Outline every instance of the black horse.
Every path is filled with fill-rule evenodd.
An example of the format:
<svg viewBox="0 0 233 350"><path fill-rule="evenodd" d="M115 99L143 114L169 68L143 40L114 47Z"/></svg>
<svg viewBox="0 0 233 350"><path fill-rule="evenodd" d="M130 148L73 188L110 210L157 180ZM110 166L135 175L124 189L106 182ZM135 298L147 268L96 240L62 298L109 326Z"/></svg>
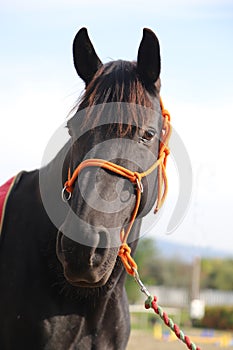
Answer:
<svg viewBox="0 0 233 350"><path fill-rule="evenodd" d="M19 173L7 202L1 237L0 256L0 350L31 350L44 349L48 350L95 349L126 349L130 328L128 305L124 285L126 273L118 254L120 244L119 233L129 222L135 206L136 192L134 184L122 176L102 167L85 167L74 184L72 195L64 190L63 197L67 202L63 203L61 193L68 176L86 159L105 159L136 172L145 171L157 159L160 145L159 136L161 132L160 85L160 51L158 39L151 30L145 28L138 52L137 63L119 60L103 64L98 57L88 36L86 28L82 28L76 35L73 45L74 65L79 76L84 80L86 87L72 118L66 123L71 138L51 162L39 170ZM157 169L142 179L143 191L138 213L128 238L129 245L134 253L139 234L142 217L150 211L156 200Z"/></svg>

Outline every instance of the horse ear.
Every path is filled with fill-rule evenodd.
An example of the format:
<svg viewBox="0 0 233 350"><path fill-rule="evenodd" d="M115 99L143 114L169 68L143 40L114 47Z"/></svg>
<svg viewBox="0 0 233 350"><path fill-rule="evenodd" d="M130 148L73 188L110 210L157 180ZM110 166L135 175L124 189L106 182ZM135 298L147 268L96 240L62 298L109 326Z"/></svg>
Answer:
<svg viewBox="0 0 233 350"><path fill-rule="evenodd" d="M161 68L160 49L158 38L156 36L150 29L144 28L143 31L143 37L140 44L138 52L137 65L138 72L142 79L146 83L155 83L159 77Z"/></svg>
<svg viewBox="0 0 233 350"><path fill-rule="evenodd" d="M97 55L88 35L87 28L81 28L76 35L74 39L73 46L73 55L74 65L77 72L79 76L83 79L87 86L90 82L94 76L96 72L102 65L102 63Z"/></svg>

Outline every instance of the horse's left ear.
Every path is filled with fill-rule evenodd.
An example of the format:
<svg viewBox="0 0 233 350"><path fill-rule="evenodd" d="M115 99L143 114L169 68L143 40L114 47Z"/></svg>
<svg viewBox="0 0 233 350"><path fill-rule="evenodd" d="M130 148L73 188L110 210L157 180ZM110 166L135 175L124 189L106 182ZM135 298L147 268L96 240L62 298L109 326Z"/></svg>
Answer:
<svg viewBox="0 0 233 350"><path fill-rule="evenodd" d="M160 74L161 66L160 52L160 48L158 39L154 33L154 32L149 29L145 28L143 30L143 37L139 46L137 62L137 67L139 74L144 82L150 84L156 82Z"/></svg>
<svg viewBox="0 0 233 350"><path fill-rule="evenodd" d="M73 55L74 65L77 72L79 76L83 79L87 86L93 78L96 72L102 65L101 61L97 55L88 35L87 28L81 28L76 35L74 39L73 46Z"/></svg>

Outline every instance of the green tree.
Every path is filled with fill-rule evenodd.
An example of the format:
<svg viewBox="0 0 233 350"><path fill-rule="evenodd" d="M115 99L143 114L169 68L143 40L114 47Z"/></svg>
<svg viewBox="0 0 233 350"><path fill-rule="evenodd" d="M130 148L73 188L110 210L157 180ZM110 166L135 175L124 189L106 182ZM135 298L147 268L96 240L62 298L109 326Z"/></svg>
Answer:
<svg viewBox="0 0 233 350"><path fill-rule="evenodd" d="M169 287L189 287L191 282L191 271L192 267L191 264L183 261L178 256L174 256L166 260L164 257L161 261L161 269L160 284Z"/></svg>
<svg viewBox="0 0 233 350"><path fill-rule="evenodd" d="M201 288L205 288L225 290L233 290L233 259L202 259L201 268Z"/></svg>

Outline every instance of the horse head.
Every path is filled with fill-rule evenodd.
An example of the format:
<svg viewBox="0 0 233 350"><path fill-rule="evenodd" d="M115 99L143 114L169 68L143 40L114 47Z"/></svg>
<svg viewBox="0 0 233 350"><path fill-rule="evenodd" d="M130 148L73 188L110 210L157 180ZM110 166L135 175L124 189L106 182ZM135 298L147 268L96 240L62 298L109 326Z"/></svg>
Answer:
<svg viewBox="0 0 233 350"><path fill-rule="evenodd" d="M72 190L66 193L70 210L57 235L57 255L63 267L65 277L70 284L77 287L90 288L102 287L108 285L112 287L117 275L123 269L117 253L121 244L120 233L126 231L132 216L137 198L137 190L143 191L133 227L127 238L131 244L137 239L141 218L149 212L156 201L157 189L157 169L141 179L131 180L115 170L117 168L129 170L130 174L139 174L150 168L158 158L162 128L160 100L160 51L158 39L150 29L144 29L143 36L138 51L137 62L131 62L120 60L110 62L103 64L97 55L84 27L76 35L73 45L73 56L75 69L86 85L85 90L78 104L74 116L66 123L71 137L71 146L66 158L63 169L63 183L72 178ZM99 159L109 162L114 165L108 169L103 163L95 163Z"/></svg>

